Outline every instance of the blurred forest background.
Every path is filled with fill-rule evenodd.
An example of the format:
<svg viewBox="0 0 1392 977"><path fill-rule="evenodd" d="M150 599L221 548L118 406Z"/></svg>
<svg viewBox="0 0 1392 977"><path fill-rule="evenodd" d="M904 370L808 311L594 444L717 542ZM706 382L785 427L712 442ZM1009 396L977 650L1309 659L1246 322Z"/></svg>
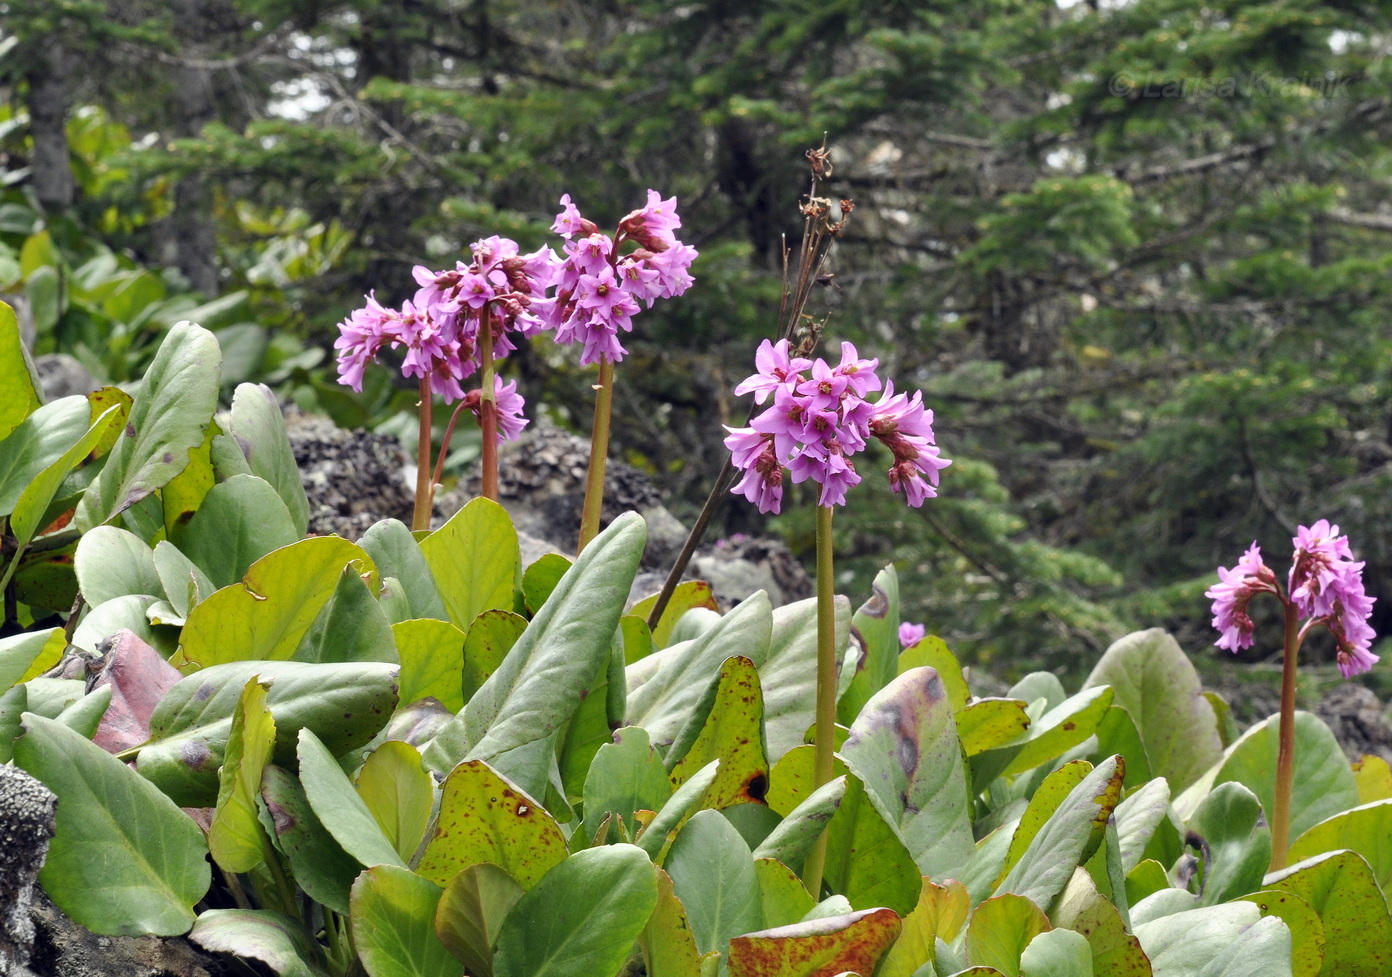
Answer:
<svg viewBox="0 0 1392 977"><path fill-rule="evenodd" d="M1281 573L1295 527L1326 516L1350 536L1366 573L1380 635L1392 625L1392 83L1392 4L1361 0L1090 0L1073 4L988 0L0 0L0 290L29 303L40 352L68 351L104 382L138 377L168 325L191 317L218 331L227 354L226 384L254 378L343 424L409 433L413 391L393 387L382 369L360 397L335 386L330 346L336 325L372 288L386 305L411 296L410 265L448 266L475 238L500 232L530 249L556 240L548 228L563 192L604 227L641 203L647 187L679 198L683 238L701 251L691 292L642 316L619 376L614 452L648 470L688 521L722 460L720 421L741 422L747 406L729 395L777 319L784 235L796 245L807 148L828 140L836 170L824 190L858 203L817 301L831 340L853 339L902 387L922 387L947 457L942 498L913 511L890 493L874 460L837 521L842 588L858 604L880 565L898 563L907 620L922 620L964 657L1007 675L1038 666L1085 670L1112 638L1135 627L1168 626L1194 654L1213 642L1204 590L1256 538ZM592 377L542 342L509 362L530 404L585 433ZM720 532L772 530L810 547L811 508L799 506L767 528L742 499L723 507ZM1278 655L1274 615L1251 660Z"/></svg>

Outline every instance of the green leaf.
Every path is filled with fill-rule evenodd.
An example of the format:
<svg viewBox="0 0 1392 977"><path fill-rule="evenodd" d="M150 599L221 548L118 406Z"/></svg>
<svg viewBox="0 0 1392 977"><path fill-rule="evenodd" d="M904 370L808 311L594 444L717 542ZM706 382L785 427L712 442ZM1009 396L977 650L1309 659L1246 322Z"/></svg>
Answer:
<svg viewBox="0 0 1392 977"><path fill-rule="evenodd" d="M749 934L731 940L729 959L729 977L762 977L767 974L782 977L812 977L850 973L873 974L877 962L900 933L900 919L888 909L872 909Z"/></svg>
<svg viewBox="0 0 1392 977"><path fill-rule="evenodd" d="M447 621L431 618L421 618L396 623L390 627L401 663L400 682L400 702L408 704L433 696L451 713L457 713L465 703L461 680L464 664L465 635Z"/></svg>
<svg viewBox="0 0 1392 977"><path fill-rule="evenodd" d="M637 839L637 843L656 863L661 864L663 855L679 827L699 808L703 797L718 775L719 761L713 761L702 770L687 780L662 807L645 827Z"/></svg>
<svg viewBox="0 0 1392 977"><path fill-rule="evenodd" d="M217 587L225 587L242 579L254 563L273 551L297 542L301 536L279 496L269 483L253 475L236 475L211 487L195 514L173 540L187 558L199 567Z"/></svg>
<svg viewBox="0 0 1392 977"><path fill-rule="evenodd" d="M1299 861L1321 853L1344 849L1355 851L1367 861L1384 893L1392 889L1392 800L1379 800L1358 806L1327 819L1311 827L1296 839L1289 849L1288 860L1292 862Z"/></svg>
<svg viewBox="0 0 1392 977"><path fill-rule="evenodd" d="M194 922L193 906L206 893L211 879L202 832L169 798L109 753L59 723L26 712L23 718L24 734L13 744L14 761L57 795L56 831L39 877L46 892L71 919L90 930L105 935L177 935L187 932Z"/></svg>
<svg viewBox="0 0 1392 977"><path fill-rule="evenodd" d="M1017 865L1044 826L1072 792L1094 768L1092 764L1083 760L1075 760L1065 764L1048 775L1035 790L1015 830L1003 865L996 884L1002 881L1007 873Z"/></svg>
<svg viewBox="0 0 1392 977"><path fill-rule="evenodd" d="M1116 756L1102 762L1072 790L1030 843L1020 861L1011 868L996 889L997 894L1009 892L1025 896L1040 906L1049 906L1068 881L1075 867L1084 864L1097 849L1108 821L1119 800L1125 763Z"/></svg>
<svg viewBox="0 0 1392 977"><path fill-rule="evenodd" d="M1151 839L1168 814L1170 797L1168 785L1164 778L1157 778L1132 791L1117 807L1115 813L1121 853L1123 871L1129 873L1143 858ZM1122 787L1125 793L1125 779Z"/></svg>
<svg viewBox="0 0 1392 977"><path fill-rule="evenodd" d="M871 697L851 726L851 733L840 752L849 766L874 791L892 819L921 874L940 878L956 876L974 854L968 789L957 729L944 685L935 669L921 668L901 674Z"/></svg>
<svg viewBox="0 0 1392 977"><path fill-rule="evenodd" d="M445 946L463 963L470 977L493 977L493 950L501 925L523 894L523 889L506 871L494 864L482 862L464 869L454 876L445 888L437 909L435 922L437 934Z"/></svg>
<svg viewBox="0 0 1392 977"><path fill-rule="evenodd" d="M204 572L178 550L176 546L165 539L155 544L153 555L153 564L167 599L177 614L186 619L190 609L214 592L215 587ZM87 533L84 540L93 534Z"/></svg>
<svg viewBox="0 0 1392 977"><path fill-rule="evenodd" d="M801 872L807 855L816 841L824 832L850 791L851 775L842 774L813 791L789 813L753 852L755 858L775 858L796 871Z"/></svg>
<svg viewBox="0 0 1392 977"><path fill-rule="evenodd" d="M392 628L380 605L356 568L350 564L341 571L333 594L322 607L295 651L293 660L325 663L374 661L396 663L399 659Z"/></svg>
<svg viewBox="0 0 1392 977"><path fill-rule="evenodd" d="M503 868L525 889L530 889L567 855L566 839L555 819L531 797L481 761L465 761L454 768L444 782L434 832L416 870L438 884L445 884L458 872L480 862L490 862Z"/></svg>
<svg viewBox="0 0 1392 977"><path fill-rule="evenodd" d="M949 881L944 885L938 885L924 877L918 905L903 921L901 934L883 960L877 977L913 977L919 968L934 961L936 940L951 944L961 931L967 920L970 909L968 890L958 881Z"/></svg>
<svg viewBox="0 0 1392 977"><path fill-rule="evenodd" d="M113 690L108 685L91 691L66 707L54 718L58 722L77 732L85 738L92 739L111 702Z"/></svg>
<svg viewBox="0 0 1392 977"><path fill-rule="evenodd" d="M955 713L957 729L965 755L969 757L1003 746L1023 734L1030 724L1025 702L1016 699L984 698L970 703Z"/></svg>
<svg viewBox="0 0 1392 977"><path fill-rule="evenodd" d="M318 964L319 946L301 922L283 914L266 910L223 909L206 911L200 915L188 937L209 951L230 954L259 961L271 969L279 977L324 977L326 972Z"/></svg>
<svg viewBox="0 0 1392 977"><path fill-rule="evenodd" d="M1189 835L1196 835L1202 846L1202 861L1205 868L1200 890L1201 906L1215 905L1260 889L1266 869L1271 859L1271 834L1256 796L1239 783L1229 782L1220 785L1206 797L1188 823Z"/></svg>
<svg viewBox="0 0 1392 977"><path fill-rule="evenodd" d="M887 907L902 915L907 915L917 903L921 887L921 877L913 857L894 826L893 817L853 772L847 776L848 784L841 802L827 826L827 852L824 878L833 892L842 893L856 910L882 906Z"/></svg>
<svg viewBox="0 0 1392 977"><path fill-rule="evenodd" d="M174 652L174 632L170 629L156 628L150 624L151 611L158 605L158 599L148 595L126 595L108 601L89 609L73 632L71 642L74 646L96 654L100 644L122 629L130 630L146 643L159 650L161 655L168 656Z"/></svg>
<svg viewBox="0 0 1392 977"><path fill-rule="evenodd" d="M733 655L745 655L757 665L766 660L773 627L771 607L767 595L760 591L735 607L712 628L690 642L673 645L629 668L629 673L650 663L660 664L660 668L652 678L635 688L630 680L627 722L647 728L654 744L661 748L670 745L706 693L727 658Z"/></svg>
<svg viewBox="0 0 1392 977"><path fill-rule="evenodd" d="M768 786L769 764L765 754L763 728L763 699L759 675L750 659L737 656L726 660L708 695L693 710L685 727L679 731L665 759L671 770L671 786L676 788L714 759L721 759L720 773L706 798L706 804L717 809L751 801L762 802Z"/></svg>
<svg viewBox="0 0 1392 977"><path fill-rule="evenodd" d="M751 658L758 669L764 693L764 719L769 759L776 759L803 743L805 731L815 722L816 652L817 641L816 600L812 598L774 609L767 655L761 658L761 644L731 651ZM836 649L846 649L849 638L850 602L838 596L834 603Z"/></svg>
<svg viewBox="0 0 1392 977"><path fill-rule="evenodd" d="M1291 933L1292 943L1291 960L1293 977L1317 977L1323 964L1326 939L1323 926L1317 913L1301 898L1291 893L1277 890L1264 890L1241 897L1243 901L1255 903L1264 917L1275 916L1284 921Z"/></svg>
<svg viewBox="0 0 1392 977"><path fill-rule="evenodd" d="M966 707L971 694L958 660L941 638L929 635L923 638L899 653L897 669L899 675L915 667L932 667L938 672L947 692L949 702L955 714L959 714Z"/></svg>
<svg viewBox="0 0 1392 977"><path fill-rule="evenodd" d="M715 952L702 954L698 948L687 916L681 900L675 896L672 879L659 868L656 873L658 884L658 901L638 942L648 977L702 977L704 965L715 965Z"/></svg>
<svg viewBox="0 0 1392 977"><path fill-rule="evenodd" d="M476 692L457 719L438 734L425 752L428 765L438 773L452 768L460 759L490 760L553 735L569 721L590 681L604 673L618 621L646 539L641 517L625 513L589 544L497 669Z"/></svg>
<svg viewBox="0 0 1392 977"><path fill-rule="evenodd" d="M336 590L340 575L351 562L362 573L373 569L370 559L359 546L335 536L309 538L270 552L250 566L242 582L217 590L190 611L180 639L180 654L171 662L186 672L191 665L207 666L250 660L283 660L292 657L323 605Z"/></svg>
<svg viewBox="0 0 1392 977"><path fill-rule="evenodd" d="M401 595L410 610L405 619L422 619L431 618L448 622L449 617L421 548L405 524L394 518L378 522L368 529L359 540L359 544L375 563L382 578L394 577L401 585Z"/></svg>
<svg viewBox="0 0 1392 977"><path fill-rule="evenodd" d="M1025 949L1019 960L1021 977L1093 977L1092 951L1087 939L1074 931L1060 928L1043 932L1036 936Z"/></svg>
<svg viewBox="0 0 1392 977"><path fill-rule="evenodd" d="M1278 917L1262 917L1257 907L1244 901L1174 913L1135 927L1135 934L1151 963L1155 977L1186 977L1191 974L1218 977L1288 977L1291 973L1291 940L1289 931Z"/></svg>
<svg viewBox="0 0 1392 977"><path fill-rule="evenodd" d="M526 610L532 617L542 607L573 562L559 554L547 553L525 569L522 581L522 588Z"/></svg>
<svg viewBox="0 0 1392 977"><path fill-rule="evenodd" d="M337 843L366 868L383 864L405 867L407 863L397 852L360 795L355 789L331 752L310 729L304 728L298 734L300 777L307 798L317 817Z"/></svg>
<svg viewBox="0 0 1392 977"><path fill-rule="evenodd" d="M813 910L816 904L799 877L787 865L773 858L759 858L754 861L755 874L760 888L762 911L762 928L766 929L793 924L802 920Z"/></svg>
<svg viewBox="0 0 1392 977"><path fill-rule="evenodd" d="M369 742L387 720L396 704L396 666L380 663L318 665L293 662L238 662L201 670L175 683L150 717L151 740L139 749L137 765L140 773L186 807L211 805L218 789L217 768L222 763L234 715L245 683L255 675L271 683L267 701L277 723L275 761L285 766L293 765L297 750L296 732L302 728L311 730L328 745L334 755L342 755Z"/></svg>
<svg viewBox="0 0 1392 977"><path fill-rule="evenodd" d="M372 867L361 874L352 889L350 916L354 949L369 977L463 977L463 967L447 949L436 933L434 922L442 891L439 886L404 868L385 864Z"/></svg>
<svg viewBox="0 0 1392 977"><path fill-rule="evenodd" d="M208 836L209 849L214 860L225 872L246 873L263 861L267 853L266 839L259 820L257 803L263 772L275 744L276 726L267 704L267 687L257 676L247 680L232 722L222 767L217 802Z"/></svg>
<svg viewBox="0 0 1392 977"><path fill-rule="evenodd" d="M582 850L559 864L523 896L501 925L494 961L494 977L610 977L618 972L647 923L658 899L656 871L644 851L629 845L614 845Z"/></svg>
<svg viewBox="0 0 1392 977"><path fill-rule="evenodd" d="M1357 785L1341 748L1326 724L1312 714L1297 710L1295 714L1295 751L1292 794L1290 804L1290 835L1296 838L1317 823L1358 804ZM1228 781L1237 781L1254 793L1265 811L1274 811L1276 762L1279 749L1279 715L1253 725L1229 749L1211 782L1216 786ZM1208 790L1201 780L1175 800L1175 808L1187 819Z"/></svg>
<svg viewBox="0 0 1392 977"><path fill-rule="evenodd" d="M239 384L234 393L227 433L235 437L250 466L251 471L273 487L290 515L297 539L307 531L310 510L299 469L290 446L280 405L269 387L262 384Z"/></svg>
<svg viewBox="0 0 1392 977"><path fill-rule="evenodd" d="M527 619L511 611L494 609L481 613L470 626L462 648L462 699L467 703L499 667L528 626Z"/></svg>
<svg viewBox="0 0 1392 977"><path fill-rule="evenodd" d="M494 501L477 497L469 502L441 527L420 542L420 548L453 623L462 630L467 630L479 614L488 609L512 609L515 582L519 572L520 556L516 532L505 510Z"/></svg>
<svg viewBox="0 0 1392 977"><path fill-rule="evenodd" d="M676 586L660 619L651 633L652 643L655 649L665 648L670 643L673 631L678 622L687 611L697 607L718 613L719 607L710 584L704 581L685 581ZM658 594L653 594L635 603L628 613L646 622L656 604Z"/></svg>
<svg viewBox="0 0 1392 977"><path fill-rule="evenodd" d="M0 639L0 691L7 690L40 674L57 664L67 644L66 637L62 628L54 628L44 631L32 631Z"/></svg>
<svg viewBox="0 0 1392 977"><path fill-rule="evenodd" d="M1222 757L1222 745L1212 705L1204 698L1198 673L1173 637L1158 628L1125 636L1108 648L1086 681L1085 688L1107 684L1114 689L1116 704L1126 709L1138 729L1153 774L1165 777L1175 792L1182 791Z"/></svg>
<svg viewBox="0 0 1392 977"><path fill-rule="evenodd" d="M98 417L83 436L52 463L32 477L15 502L10 519L11 532L20 545L27 545L44 528L46 515L69 473L82 463L118 419L120 413L113 408Z"/></svg>
<svg viewBox="0 0 1392 977"><path fill-rule="evenodd" d="M22 421L38 408L41 401L38 384L32 370L32 365L23 343L16 315L12 307L0 301L0 439L7 438Z"/></svg>
<svg viewBox="0 0 1392 977"><path fill-rule="evenodd" d="M361 869L357 859L347 853L325 828L311 806L299 780L281 767L268 764L263 772L258 810L263 826L279 851L288 859L295 881L310 898L344 916L349 913L349 890Z"/></svg>
<svg viewBox="0 0 1392 977"><path fill-rule="evenodd" d="M1392 925L1385 897L1367 863L1356 852L1342 851L1313 857L1267 876L1264 887L1291 893L1303 899L1319 916L1325 934L1323 977L1378 977L1392 972Z"/></svg>
<svg viewBox="0 0 1392 977"><path fill-rule="evenodd" d="M1128 931L1116 906L1100 894L1091 876L1084 870L1077 870L1051 916L1055 926L1076 931L1087 939L1092 951L1093 973L1098 977L1152 977L1152 968L1136 937Z"/></svg>
<svg viewBox="0 0 1392 977"><path fill-rule="evenodd" d="M692 816L676 835L664 863L664 869L671 877L675 893L684 906L697 947L703 953L714 951L726 953L731 937L758 929L762 924L761 892L749 848L732 824L716 811L704 810Z"/></svg>
<svg viewBox="0 0 1392 977"><path fill-rule="evenodd" d="M837 706L837 721L849 727L868 701L896 675L900 650L898 631L900 621L898 576L891 563L874 577L871 597L855 613L851 623L859 635L861 651L849 686L839 698Z"/></svg>
<svg viewBox="0 0 1392 977"><path fill-rule="evenodd" d="M211 460L212 443L221 433L215 420L208 425L203 442L189 452L188 464L161 488L158 497L162 513L162 523L166 538L174 538L182 531L197 512L218 479Z"/></svg>
<svg viewBox="0 0 1392 977"><path fill-rule="evenodd" d="M1098 747L1096 752L1098 756L1122 755L1126 762L1126 777L1123 790L1129 792L1140 788L1154 779L1147 753L1135 723L1124 707L1113 704L1103 717L1097 729Z"/></svg>
<svg viewBox="0 0 1392 977"><path fill-rule="evenodd" d="M967 960L974 965L993 967L1006 977L1019 977L1021 957L1025 949L1039 934L1052 928L1043 910L1030 899L1018 895L1003 894L985 900L973 911L966 933Z"/></svg>
<svg viewBox="0 0 1392 977"><path fill-rule="evenodd" d="M605 815L612 814L621 819L631 834L636 830L634 812L640 810L658 811L671 798L672 786L661 758L650 745L646 730L629 725L614 732L612 742L601 746L595 756L585 781L583 795L585 840L592 840L598 825ZM611 827L611 837L616 833Z"/></svg>
<svg viewBox="0 0 1392 977"><path fill-rule="evenodd" d="M1046 712L1032 723L1025 735L1025 741L1005 768L1005 775L1015 775L1057 758L1070 749L1082 743L1094 734L1111 705L1113 694L1109 687L1086 689Z"/></svg>
<svg viewBox="0 0 1392 977"><path fill-rule="evenodd" d="M90 409L84 397L70 396L43 405L27 416L0 444L0 515L12 513L26 488L47 469L60 463L69 452L84 439L90 428Z"/></svg>
<svg viewBox="0 0 1392 977"><path fill-rule="evenodd" d="M188 321L175 325L166 336L146 374L141 392L134 402L126 428L126 437L119 438L104 466L79 503L75 520L83 532L106 522L168 482L188 464L190 450L201 445L215 409L219 385L220 349L212 334Z"/></svg>
<svg viewBox="0 0 1392 977"><path fill-rule="evenodd" d="M389 841L404 861L410 861L424 837L434 804L434 783L429 773L425 771L419 754L414 747L401 741L389 740L380 745L367 759L357 774L356 785L359 794Z"/></svg>
<svg viewBox="0 0 1392 977"><path fill-rule="evenodd" d="M89 606L94 607L123 596L135 595L163 596L164 588L156 569L152 550L144 540L129 531L111 526L100 526L81 536L74 559L74 567L82 594Z"/></svg>

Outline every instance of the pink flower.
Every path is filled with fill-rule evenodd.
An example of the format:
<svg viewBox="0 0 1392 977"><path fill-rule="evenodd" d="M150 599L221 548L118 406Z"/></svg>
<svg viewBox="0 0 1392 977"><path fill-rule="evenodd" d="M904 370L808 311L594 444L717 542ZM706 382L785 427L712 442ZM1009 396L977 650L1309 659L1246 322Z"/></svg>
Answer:
<svg viewBox="0 0 1392 977"><path fill-rule="evenodd" d="M926 629L923 624L907 622L902 622L899 627L898 636L902 648L907 648L921 640L926 635Z"/></svg>
<svg viewBox="0 0 1392 977"><path fill-rule="evenodd" d="M736 396L754 392L756 404L763 404L776 389L788 383L791 377L796 382L800 373L811 367L811 361L801 357L791 358L788 340L782 339L775 345L765 338L756 351L755 358L756 372L734 388Z"/></svg>
<svg viewBox="0 0 1392 977"><path fill-rule="evenodd" d="M1205 596L1213 600L1213 626L1221 632L1216 645L1234 652L1253 646L1253 623L1246 611L1247 604L1255 594L1263 592L1274 593L1275 574L1263 564L1258 544L1254 541L1249 549L1232 569L1218 568L1220 583L1205 592Z"/></svg>

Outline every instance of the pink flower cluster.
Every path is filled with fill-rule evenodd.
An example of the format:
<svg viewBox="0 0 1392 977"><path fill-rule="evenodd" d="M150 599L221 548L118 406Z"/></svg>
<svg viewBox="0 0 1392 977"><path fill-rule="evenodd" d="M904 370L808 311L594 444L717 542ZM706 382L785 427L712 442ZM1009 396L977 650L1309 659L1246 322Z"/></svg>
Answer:
<svg viewBox="0 0 1392 977"><path fill-rule="evenodd" d="M460 382L481 369L481 330L487 322L494 358L502 358L516 348L515 337L528 338L546 329L555 329L557 342L583 343L582 364L621 360L626 352L617 340L618 331L630 331L640 303L682 294L693 282L688 270L698 252L677 240L674 232L680 225L675 198L664 199L649 189L646 206L625 216L611 238L582 216L566 194L561 199L562 210L551 227L565 238L563 259L548 247L523 255L515 241L494 236L471 244L471 261L439 272L417 265L412 272L419 287L413 299L403 303L400 310L383 308L373 294L340 325L336 344L340 382L360 392L365 368L383 348L406 348L402 371L406 377L427 378L431 390L449 403L467 397ZM499 433L514 438L525 424L515 382L499 389ZM478 401L480 390L467 395Z"/></svg>
<svg viewBox="0 0 1392 977"><path fill-rule="evenodd" d="M664 201L656 191L648 190L646 206L623 217L613 237L601 232L595 224L582 216L567 194L560 199L562 208L551 228L567 240L563 247L566 256L553 271L557 294L545 307L546 326L556 329L556 342L582 344L581 364L598 364L602 358L619 363L627 352L618 341L619 330L630 332L641 301L651 308L656 299L681 295L693 282L688 270L698 252L676 239L675 230L681 226L674 197ZM630 240L638 247L624 254L624 244Z"/></svg>
<svg viewBox="0 0 1392 977"><path fill-rule="evenodd" d="M865 396L882 388L875 359L861 359L852 343L842 343L842 361L834 368L822 360L793 356L787 340L773 344L765 339L756 353L756 373L734 388L736 394L753 393L757 404L773 403L745 428L730 428L724 444L731 450L733 463L745 476L732 490L757 504L761 512L780 511L785 468L796 483L810 479L820 485L819 506L844 504L846 491L861 480L850 457L864 449L871 435L891 449L895 460L889 471L889 485L915 507L936 494L940 470L949 465L934 442L932 410L924 411L919 391L911 399L888 384L874 405Z"/></svg>
<svg viewBox="0 0 1392 977"><path fill-rule="evenodd" d="M1253 623L1246 610L1249 600L1258 593L1271 593L1294 606L1306 621L1301 635L1314 625L1324 625L1336 639L1338 665L1345 678L1368 671L1379 658L1368 650L1375 635L1368 621L1375 600L1366 594L1362 578L1363 562L1354 561L1347 537L1339 534L1339 527L1321 519L1311 527L1300 526L1293 540L1294 551L1287 581L1288 598L1282 596L1274 572L1264 564L1255 541L1233 569L1219 568L1220 583L1204 594L1213 600L1214 627L1221 632L1216 646L1235 651L1253 646Z"/></svg>

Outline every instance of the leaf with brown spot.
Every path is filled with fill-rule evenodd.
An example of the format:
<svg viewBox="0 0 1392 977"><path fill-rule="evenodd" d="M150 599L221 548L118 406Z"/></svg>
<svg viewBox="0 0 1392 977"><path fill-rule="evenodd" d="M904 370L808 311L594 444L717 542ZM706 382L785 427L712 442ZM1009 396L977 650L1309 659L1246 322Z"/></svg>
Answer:
<svg viewBox="0 0 1392 977"><path fill-rule="evenodd" d="M481 862L491 862L503 868L527 890L537 883L546 872L567 857L566 840L554 818L530 796L481 761L465 761L454 768L444 782L436 828L416 871L443 886L460 870Z"/></svg>
<svg viewBox="0 0 1392 977"><path fill-rule="evenodd" d="M957 731L945 688L935 669L924 667L903 673L874 695L856 719L841 753L849 766L874 791L891 818L922 875L945 877L957 875L975 853L970 814L971 804Z"/></svg>
<svg viewBox="0 0 1392 977"><path fill-rule="evenodd" d="M899 917L889 909L879 908L749 934L731 939L728 964L730 977L831 977L848 972L871 974L880 958L899 935L901 924Z"/></svg>
<svg viewBox="0 0 1392 977"><path fill-rule="evenodd" d="M1026 703L1018 699L984 698L971 703L955 713L958 735L962 742L964 753L969 757L1003 745L1021 735L1028 728L1030 721L1026 711Z"/></svg>
<svg viewBox="0 0 1392 977"><path fill-rule="evenodd" d="M759 676L751 660L740 655L726 660L708 695L691 713L687 723L678 733L666 757L673 790L713 759L721 759L720 772L705 800L706 805L717 809L751 801L762 803L767 792L769 769L763 734L763 700ZM751 785L763 785L757 796L751 792Z"/></svg>
<svg viewBox="0 0 1392 977"><path fill-rule="evenodd" d="M898 577L894 565L890 564L880 571L873 580L871 597L856 611L852 619L852 626L860 638L863 651L848 688L840 697L837 708L837 721L849 726L867 702L893 679L898 671L900 648L898 630L900 622Z"/></svg>
<svg viewBox="0 0 1392 977"><path fill-rule="evenodd" d="M1368 863L1355 852L1347 850L1313 857L1265 878L1265 888L1290 892L1305 900L1320 917L1326 939L1322 974L1343 977L1380 977L1392 972L1392 923L1385 898Z"/></svg>
<svg viewBox="0 0 1392 977"><path fill-rule="evenodd" d="M1152 977L1152 967L1137 938L1128 932L1117 908L1100 894L1091 876L1083 869L1077 869L1051 917L1055 926L1079 932L1088 940L1092 953L1093 974L1097 977Z"/></svg>

